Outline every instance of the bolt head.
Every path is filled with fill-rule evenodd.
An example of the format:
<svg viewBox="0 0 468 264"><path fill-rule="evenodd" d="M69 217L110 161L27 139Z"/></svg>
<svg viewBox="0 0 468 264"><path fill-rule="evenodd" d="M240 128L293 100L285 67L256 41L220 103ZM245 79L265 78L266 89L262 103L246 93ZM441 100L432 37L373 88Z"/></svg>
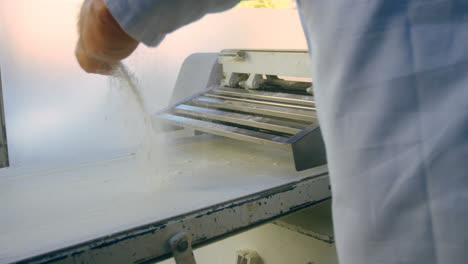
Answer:
<svg viewBox="0 0 468 264"><path fill-rule="evenodd" d="M185 249L186 251L189 245L187 240L183 239L181 239L177 244L177 250L181 252L185 251Z"/></svg>

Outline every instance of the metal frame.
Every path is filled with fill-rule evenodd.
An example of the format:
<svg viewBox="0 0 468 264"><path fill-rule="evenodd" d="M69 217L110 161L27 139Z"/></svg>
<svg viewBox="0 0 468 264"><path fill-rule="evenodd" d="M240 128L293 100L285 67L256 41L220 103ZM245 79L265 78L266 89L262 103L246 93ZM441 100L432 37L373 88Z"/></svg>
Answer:
<svg viewBox="0 0 468 264"><path fill-rule="evenodd" d="M219 59L219 63L223 65L223 71L226 73L251 73L275 75L279 75L301 77L311 77L311 61L307 50L258 50L252 49L248 50L244 49L229 49L221 51Z"/></svg>
<svg viewBox="0 0 468 264"><path fill-rule="evenodd" d="M169 241L176 234L183 232L192 240L192 246L196 248L267 222L325 200L331 197L328 178L328 172L326 166L311 170L311 175L300 180L270 189L189 213L149 224L69 247L17 262L18 263L138 263L151 263L171 257L171 247ZM190 199L190 197L180 197L180 199Z"/></svg>
<svg viewBox="0 0 468 264"><path fill-rule="evenodd" d="M0 127L0 168L7 167L9 166L9 159L8 150L7 137L6 128L5 115L4 108L3 91L1 73L1 67L0 69Z"/></svg>
<svg viewBox="0 0 468 264"><path fill-rule="evenodd" d="M299 171L326 164L326 157L324 144L317 120L314 96L309 95L289 93L284 91L271 91L255 90L259 80L249 77L262 75L271 76L263 82L269 81L290 83L275 77L280 75L304 78L310 76L310 59L307 51L293 50L225 50L217 55L217 62L211 65L215 56L204 58L202 67L213 70L209 73L202 72L197 62L201 60L196 54L189 57L182 67L174 92L180 95L179 90L195 94L177 102L170 107L158 113L155 117L171 126L187 128L195 131L217 135L245 141L284 148L291 152L296 169ZM202 79L192 74L189 79L184 76L194 71L209 76ZM242 84L246 89L232 88ZM239 81L249 75L247 80ZM284 84L279 87L290 87ZM198 61L192 62L196 57ZM193 86L194 90L189 92Z"/></svg>

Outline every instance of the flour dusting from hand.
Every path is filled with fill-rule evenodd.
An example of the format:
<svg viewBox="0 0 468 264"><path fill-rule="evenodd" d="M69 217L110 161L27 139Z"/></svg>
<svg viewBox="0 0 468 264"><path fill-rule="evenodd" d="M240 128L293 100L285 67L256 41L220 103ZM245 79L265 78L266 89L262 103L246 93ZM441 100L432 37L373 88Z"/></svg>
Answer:
<svg viewBox="0 0 468 264"><path fill-rule="evenodd" d="M161 135L154 135L153 126L151 116L148 112L136 79L134 75L130 72L126 66L121 63L115 70L112 76L113 78L111 86L112 92L117 92L120 100L123 100L124 106L118 111L126 124L125 128L130 136L139 138L140 140L136 153L137 159L141 165L141 171L137 171L135 177L141 180L140 183L143 183L144 190L148 191L153 190L158 187L159 183L164 180L164 175L160 175L161 168L164 164L163 158L165 142ZM115 89L116 85L118 89Z"/></svg>

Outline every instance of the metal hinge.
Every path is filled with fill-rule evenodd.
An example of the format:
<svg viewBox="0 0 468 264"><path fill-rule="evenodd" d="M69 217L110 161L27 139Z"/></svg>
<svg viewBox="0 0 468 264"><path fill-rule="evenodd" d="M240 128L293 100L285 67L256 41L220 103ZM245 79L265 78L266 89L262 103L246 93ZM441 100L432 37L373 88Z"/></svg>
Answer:
<svg viewBox="0 0 468 264"><path fill-rule="evenodd" d="M196 264L196 260L195 260L192 248L191 242L191 238L184 233L178 233L170 239L170 244L176 264Z"/></svg>

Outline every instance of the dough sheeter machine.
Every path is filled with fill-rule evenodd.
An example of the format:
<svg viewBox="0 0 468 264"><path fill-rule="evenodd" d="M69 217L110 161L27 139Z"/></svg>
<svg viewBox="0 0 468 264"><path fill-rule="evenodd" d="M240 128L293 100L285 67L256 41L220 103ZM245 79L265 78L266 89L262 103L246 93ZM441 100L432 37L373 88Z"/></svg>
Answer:
<svg viewBox="0 0 468 264"><path fill-rule="evenodd" d="M225 50L219 53L200 53L189 56L182 65L169 108L152 115L153 122L164 125L163 134L171 135L165 162L168 167L158 172L166 178L149 191L140 192L132 182L139 163L135 153L121 153L108 160L69 165L63 168L45 168L41 170L22 168L0 169L0 263L152 263L174 255L179 263L193 263L183 259L192 248L196 248L297 211L330 198L330 192L324 147L316 117L309 57L306 51L240 50Z"/></svg>

